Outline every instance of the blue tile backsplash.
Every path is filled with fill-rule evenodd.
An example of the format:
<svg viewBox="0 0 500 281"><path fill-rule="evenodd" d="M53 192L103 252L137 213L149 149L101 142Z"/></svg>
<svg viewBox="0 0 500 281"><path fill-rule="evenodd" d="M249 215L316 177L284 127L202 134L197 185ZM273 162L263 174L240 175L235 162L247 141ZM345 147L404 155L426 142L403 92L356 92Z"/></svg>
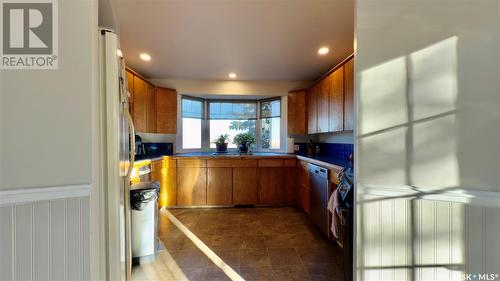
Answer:
<svg viewBox="0 0 500 281"><path fill-rule="evenodd" d="M353 144L337 143L315 143L314 145L320 145L320 155L324 156L344 160L349 160L349 155L353 153L354 146ZM307 152L307 143L295 143L295 145L299 145L299 151L294 152L297 154L301 154L305 155Z"/></svg>
<svg viewBox="0 0 500 281"><path fill-rule="evenodd" d="M173 155L173 143L143 143L146 157L157 157L165 155Z"/></svg>
<svg viewBox="0 0 500 281"><path fill-rule="evenodd" d="M353 153L354 144L334 143L321 143L317 145L321 146L320 147L320 154L331 157L347 160L349 159L349 155Z"/></svg>

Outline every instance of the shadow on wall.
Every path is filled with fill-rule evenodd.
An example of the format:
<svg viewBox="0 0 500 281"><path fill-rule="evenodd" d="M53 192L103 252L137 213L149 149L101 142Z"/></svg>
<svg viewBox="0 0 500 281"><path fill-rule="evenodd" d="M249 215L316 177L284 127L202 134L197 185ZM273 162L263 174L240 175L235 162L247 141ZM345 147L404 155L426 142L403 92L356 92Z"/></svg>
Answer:
<svg viewBox="0 0 500 281"><path fill-rule="evenodd" d="M457 76L457 47L458 37L454 36L407 55L370 68L360 73L359 93L364 93L358 104L358 112L362 113L358 118L358 187L359 191L358 204L358 275L360 280L460 280L465 271L464 248L464 204L431 199L461 189L459 163L457 157L457 143L456 101L458 93Z"/></svg>

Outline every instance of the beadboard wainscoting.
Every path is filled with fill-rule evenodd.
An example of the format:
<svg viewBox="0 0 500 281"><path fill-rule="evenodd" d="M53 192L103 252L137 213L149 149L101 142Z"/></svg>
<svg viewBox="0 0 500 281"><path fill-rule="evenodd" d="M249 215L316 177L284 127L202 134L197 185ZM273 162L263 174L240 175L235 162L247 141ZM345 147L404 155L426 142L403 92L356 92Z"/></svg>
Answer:
<svg viewBox="0 0 500 281"><path fill-rule="evenodd" d="M426 192L402 187L368 187L358 186L363 194L357 204L359 214L357 225L357 245L358 249L357 272L357 280L391 280L395 281L410 280L463 280L463 275L468 273L487 274L499 274L498 267L500 263L498 256L500 249L500 193L492 192L472 191L468 192L455 190Z"/></svg>
<svg viewBox="0 0 500 281"><path fill-rule="evenodd" d="M0 280L90 280L90 186L71 186L0 191Z"/></svg>

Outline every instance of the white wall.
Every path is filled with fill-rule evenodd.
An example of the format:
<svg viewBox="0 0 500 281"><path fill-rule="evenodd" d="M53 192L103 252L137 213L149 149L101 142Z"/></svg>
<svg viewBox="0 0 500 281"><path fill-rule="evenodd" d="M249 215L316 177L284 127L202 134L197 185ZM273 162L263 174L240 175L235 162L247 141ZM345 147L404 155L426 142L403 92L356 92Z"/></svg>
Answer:
<svg viewBox="0 0 500 281"><path fill-rule="evenodd" d="M80 0L76 1L62 0L59 4L59 70L0 70L0 77L0 123L0 157L1 167L0 190L32 187L55 186L87 183L91 183L91 146L92 136L91 125L92 93L94 89L93 78L94 72L92 43L95 42L97 23L92 21L96 10L95 1Z"/></svg>
<svg viewBox="0 0 500 281"><path fill-rule="evenodd" d="M99 272L95 266L91 272L90 248L97 246L91 244L90 218L91 212L90 192L93 180L92 169L92 153L96 151L92 144L93 140L92 99L96 95L97 27L97 0L58 0L59 16L59 70L0 70L0 252L2 252L0 274L0 280L94 280ZM94 231L94 239L99 232Z"/></svg>
<svg viewBox="0 0 500 281"><path fill-rule="evenodd" d="M354 135L352 131L344 131L346 132L330 133L322 134L318 134L318 141L321 143L336 143L353 144L354 142Z"/></svg>
<svg viewBox="0 0 500 281"><path fill-rule="evenodd" d="M500 262L500 148L500 89L499 85L500 69L500 1L380 1L358 0L356 10L356 96L357 118L356 144L357 198L357 280L462 280L462 273L497 273Z"/></svg>

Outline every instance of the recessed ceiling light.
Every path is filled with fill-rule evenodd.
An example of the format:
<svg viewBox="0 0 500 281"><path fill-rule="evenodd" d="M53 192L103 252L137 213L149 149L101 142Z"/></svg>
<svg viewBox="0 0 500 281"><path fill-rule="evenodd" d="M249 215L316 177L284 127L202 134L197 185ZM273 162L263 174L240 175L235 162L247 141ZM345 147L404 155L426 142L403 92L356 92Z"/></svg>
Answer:
<svg viewBox="0 0 500 281"><path fill-rule="evenodd" d="M151 56L149 54L145 53L141 53L140 56L141 59L145 61L149 61L151 60Z"/></svg>
<svg viewBox="0 0 500 281"><path fill-rule="evenodd" d="M235 79L237 77L236 73L232 72L228 74L228 77L232 79Z"/></svg>
<svg viewBox="0 0 500 281"><path fill-rule="evenodd" d="M119 49L117 49L117 54L119 57L123 57L123 54L121 50Z"/></svg>
<svg viewBox="0 0 500 281"><path fill-rule="evenodd" d="M318 54L321 55L325 55L329 53L329 48L327 47L322 47L318 50Z"/></svg>

